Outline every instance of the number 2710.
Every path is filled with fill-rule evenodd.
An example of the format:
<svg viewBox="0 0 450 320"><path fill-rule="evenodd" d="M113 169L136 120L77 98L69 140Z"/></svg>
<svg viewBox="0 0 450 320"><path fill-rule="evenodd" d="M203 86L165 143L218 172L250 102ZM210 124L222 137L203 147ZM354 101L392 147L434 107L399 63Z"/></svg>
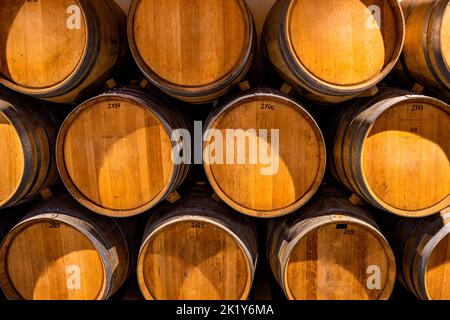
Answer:
<svg viewBox="0 0 450 320"><path fill-rule="evenodd" d="M262 103L260 107L261 110L269 110L274 111L275 109L275 105L272 104Z"/></svg>

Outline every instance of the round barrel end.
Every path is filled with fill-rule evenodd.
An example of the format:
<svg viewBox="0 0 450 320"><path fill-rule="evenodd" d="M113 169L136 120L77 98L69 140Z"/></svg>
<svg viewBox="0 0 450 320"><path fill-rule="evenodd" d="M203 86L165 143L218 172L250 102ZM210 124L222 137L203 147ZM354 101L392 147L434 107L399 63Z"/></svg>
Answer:
<svg viewBox="0 0 450 320"><path fill-rule="evenodd" d="M128 28L128 34L131 50L138 65L149 80L155 85L173 97L192 103L206 103L216 100L242 79L249 69L253 61L256 39L253 20L249 9L244 0L214 0L206 1L196 0L187 2L165 1L133 0L130 8ZM168 22L172 27L167 27Z"/></svg>
<svg viewBox="0 0 450 320"><path fill-rule="evenodd" d="M175 123L170 113L164 114L164 108L143 94L134 96L129 92L124 93L117 92L96 97L80 105L65 121L59 134L57 145L57 163L63 181L70 192L78 201L91 210L100 214L113 217L129 217L145 212L167 197L185 176L185 166L175 164L173 154L175 147L171 139L173 130L185 127L183 123Z"/></svg>
<svg viewBox="0 0 450 320"><path fill-rule="evenodd" d="M292 213L306 203L314 195L322 180L325 170L326 156L324 140L320 129L309 113L295 101L279 92L262 90L238 96L219 108L210 117L207 124L204 148L204 166L207 176L217 195L235 210L247 215L264 218L272 218Z"/></svg>
<svg viewBox="0 0 450 320"><path fill-rule="evenodd" d="M0 267L1 273L0 283L8 299L41 300L90 300L105 299L109 289L105 264L108 258L103 254L108 250L93 235L78 227L65 222L61 219L49 218L38 218L30 221L23 222L14 228L6 237L0 249L1 263Z"/></svg>
<svg viewBox="0 0 450 320"><path fill-rule="evenodd" d="M165 300L243 300L247 299L252 285L255 263L243 242L231 231L215 221L194 214L170 220L162 224L146 238L140 252L138 264L138 280L141 291L146 299ZM162 268L165 272L159 272Z"/></svg>

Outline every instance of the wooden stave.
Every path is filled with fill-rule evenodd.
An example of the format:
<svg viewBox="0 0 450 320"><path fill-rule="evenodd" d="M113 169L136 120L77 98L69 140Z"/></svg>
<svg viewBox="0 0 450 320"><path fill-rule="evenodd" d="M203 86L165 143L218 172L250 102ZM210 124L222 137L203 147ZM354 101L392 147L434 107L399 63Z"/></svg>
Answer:
<svg viewBox="0 0 450 320"><path fill-rule="evenodd" d="M0 77L0 83L6 87L18 92L40 99L57 103L70 103L82 100L90 95L92 91L98 90L109 78L122 59L126 56L128 48L122 44L126 42L122 29L124 25L125 15L115 2L111 0L92 1L84 0L77 0L80 7L86 19L88 36L86 49L81 60L74 73L62 82L54 86L48 88L38 89L27 88L16 84L6 79ZM106 66L102 65L101 57L108 55L113 49L116 53L116 57Z"/></svg>
<svg viewBox="0 0 450 320"><path fill-rule="evenodd" d="M313 117L303 105L295 100L289 95L279 91L267 88L253 89L226 99L211 112L205 123L204 132L212 128L219 117L230 109L232 109L235 104L250 98L258 96L276 97L295 104L300 112L309 120L316 131L317 137L321 145L321 159L318 173L316 179L308 192L299 200L285 208L271 211L259 211L247 208L235 202L223 192L219 185L214 179L209 165L204 162L203 166L205 170L208 181L218 196L226 203L235 210L246 215L262 218L275 218L287 215L297 210L308 202L315 194L318 190L325 175L327 158L326 153L325 139L319 126Z"/></svg>
<svg viewBox="0 0 450 320"><path fill-rule="evenodd" d="M1 112L11 123L17 131L21 139L23 150L25 164L24 171L21 181L15 192L5 201L0 204L0 208L4 208L17 205L33 199L43 190L53 185L58 179L56 164L52 151L55 145L57 132L59 126L56 118L48 108L43 105L24 96L11 92L7 90L1 89L0 94L0 98L2 101Z"/></svg>
<svg viewBox="0 0 450 320"><path fill-rule="evenodd" d="M399 209L386 204L373 193L369 185L365 182L364 173L362 167L359 163L362 158L361 149L365 139L373 124L377 120L376 113L380 114L396 104L400 102L410 101L417 99L433 104L433 106L445 110L449 106L444 102L432 97L418 95L408 91L397 89L385 88L377 95L367 100L361 99L357 100L344 111L340 116L334 129L335 136L330 158L331 162L329 170L332 175L348 189L356 194L370 204L384 211L387 211L402 217L413 217L418 218L432 215L448 206L450 199L450 194L446 199L423 210L408 211ZM375 112L371 114L371 108Z"/></svg>
<svg viewBox="0 0 450 320"><path fill-rule="evenodd" d="M338 87L334 87L321 82L311 76L296 64L286 43L287 39L284 29L286 24L285 19L292 0L277 0L267 17L264 27L262 43L262 47L263 53L266 59L270 63L282 80L290 85L297 91L308 99L316 102L328 104L335 104L344 102L357 97L377 86L394 68L400 57L404 43L405 31L404 15L399 3L395 0L388 0L395 10L396 16L400 23L401 42L397 44L393 58L383 69L381 73L371 81L364 84L366 85L347 89Z"/></svg>
<svg viewBox="0 0 450 320"><path fill-rule="evenodd" d="M218 80L213 85L199 86L194 89L170 83L157 75L145 64L138 50L135 42L133 29L134 25L134 16L138 5L141 0L132 0L129 11L128 18L128 41L132 55L139 69L152 84L160 90L172 97L191 104L203 104L216 101L227 93L236 85L242 81L250 70L256 57L257 43L257 37L255 24L250 9L245 0L239 0L242 6L247 13L248 29L250 37L246 54L244 55L238 68L229 75Z"/></svg>
<svg viewBox="0 0 450 320"><path fill-rule="evenodd" d="M96 249L101 259L106 276L104 280L104 287L97 300L106 300L119 290L131 273L132 243L127 241L127 227L123 227L115 220L111 218L94 215L69 197L64 195L57 195L48 200L37 205L30 210L9 232L5 237L0 246L0 285L6 297L10 300L23 300L23 297L16 291L7 274L6 263L6 256L9 246L15 235L28 226L35 222L49 221L67 224L81 232L89 239Z"/></svg>
<svg viewBox="0 0 450 320"><path fill-rule="evenodd" d="M362 158L361 149L364 139L359 140L355 140L352 142L353 146L349 148L349 152L355 151L352 155L352 161L348 163L352 165L351 171L353 172L355 182L362 193L361 193L371 204L377 204L376 206L383 210L387 210L399 215L414 216L416 217L432 215L444 208L449 200L450 202L450 196L449 196L441 202L423 210L412 211L400 210L386 204L380 206L380 202L376 196L365 182L364 174L362 171L362 166L359 166L357 160ZM355 134L361 137L363 133L365 137L371 128L368 124L363 122L359 129L362 134ZM430 103L434 101L437 107L446 108L441 102L433 98L429 98ZM424 99L421 97L413 95L397 99L405 99L402 101L406 101L410 99ZM376 111L380 114L389 108L385 105L382 110ZM394 104L400 100L395 101L396 98L391 98ZM374 122L377 118L372 115L371 116Z"/></svg>
<svg viewBox="0 0 450 320"><path fill-rule="evenodd" d="M137 277L140 290L146 300L157 300L152 295L149 288L145 285L143 263L147 247L155 233L174 223L181 222L187 218L212 224L230 234L240 245L245 255L248 259L251 274L250 274L245 293L241 300L247 299L254 280L258 256L258 244L256 228L249 220L242 216L237 215L228 207L214 200L206 195L203 192L190 194L173 203L167 203L159 208L152 216L148 222L144 234L139 252L137 266Z"/></svg>
<svg viewBox="0 0 450 320"><path fill-rule="evenodd" d="M389 300L395 286L396 270L395 256L389 244L374 219L364 208L356 207L340 195L326 194L322 194L307 206L297 213L279 220L274 220L269 223L267 230L267 257L272 271L283 292L289 300L296 300L287 290L286 277L286 270L288 266L289 259L289 255L300 240L310 232L316 229L330 224L347 223L355 223L364 227L379 239L387 254L389 259L389 274L385 289L378 300Z"/></svg>
<svg viewBox="0 0 450 320"><path fill-rule="evenodd" d="M23 119L31 119L36 121L36 131L43 131L40 134L43 138L34 140L43 141L42 146L36 150L43 150L39 153L44 157L48 157L47 161L41 160L40 163L48 164L44 166L40 166L39 174L33 182L33 187L29 190L24 202L31 200L43 190L53 185L58 179L58 174L56 166L56 163L53 151L56 144L56 140L59 122L56 116L48 108L43 105L31 105L27 108L22 109L30 114ZM39 135L34 133L33 137L37 137ZM28 123L32 123L34 121L27 121ZM37 142L36 146L40 146Z"/></svg>
<svg viewBox="0 0 450 320"><path fill-rule="evenodd" d="M398 223L394 232L393 245L398 258L397 262L398 266L398 279L401 284L418 298L422 300L431 300L427 290L425 279L427 266L432 253L441 240L450 233L450 212L448 208L440 214L421 219L409 220L403 220Z"/></svg>
<svg viewBox="0 0 450 320"><path fill-rule="evenodd" d="M415 80L427 87L429 86L435 89L450 90L450 75L442 54L440 32L442 28L442 19L446 9L449 4L448 0L440 0L432 2L419 0L410 0L401 4L405 12L406 26L406 35L404 49L396 69L400 76ZM411 33L408 28L409 24L413 24L416 28L422 26L422 32L417 32L411 26Z"/></svg>
<svg viewBox="0 0 450 320"><path fill-rule="evenodd" d="M362 192L354 180L352 171L347 165L349 161L349 153L352 148L344 146L346 143L354 138L355 134L351 129L357 127L356 116L370 108L372 106L384 100L404 95L411 94L411 92L398 89L384 89L378 94L368 99L361 99L357 100L353 103L339 115L333 129L334 140L332 144L333 153L329 158L333 164L330 170L336 180L340 182L350 190L358 190L361 194Z"/></svg>
<svg viewBox="0 0 450 320"><path fill-rule="evenodd" d="M130 217L141 214L149 210L165 199L181 185L186 179L192 168L191 164L174 165L171 181L166 186L164 192L161 192L159 196L144 206L136 209L128 210L113 210L102 207L94 203L82 194L72 180L65 165L64 154L64 142L65 136L72 122L83 107L96 100L106 97L121 97L133 100L138 103L157 116L167 131L169 138L174 130L182 128L192 132L191 125L184 115L174 109L167 100L163 97L154 93L147 92L141 89L132 87L117 87L84 102L71 112L64 122L59 132L56 147L56 160L59 174L65 186L69 192L81 205L98 214L115 218ZM176 143L172 142L175 148Z"/></svg>

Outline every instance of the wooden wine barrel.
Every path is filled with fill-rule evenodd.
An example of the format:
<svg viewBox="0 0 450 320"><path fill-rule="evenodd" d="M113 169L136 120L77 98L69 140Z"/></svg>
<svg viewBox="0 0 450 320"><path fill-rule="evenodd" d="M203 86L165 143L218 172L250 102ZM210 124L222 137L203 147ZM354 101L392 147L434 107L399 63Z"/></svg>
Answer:
<svg viewBox="0 0 450 320"><path fill-rule="evenodd" d="M131 4L128 21L128 37L132 53L139 67L146 77L157 87L173 97L192 103L204 103L213 101L226 93L234 85L240 82L250 68L254 58L256 47L256 33L251 13L244 0L191 0L187 1L165 0L134 0Z"/></svg>
<svg viewBox="0 0 450 320"><path fill-rule="evenodd" d="M188 129L188 122L166 101L157 95L151 95L141 89L131 88L117 88L95 97L83 103L71 113L65 121L59 133L57 144L57 163L62 180L74 198L89 209L97 213L114 217L128 217L145 212L163 200L184 181L190 168L190 161L179 163L175 161L175 152L185 152L176 135L177 129Z"/></svg>
<svg viewBox="0 0 450 320"><path fill-rule="evenodd" d="M37 196L40 192L53 184L57 179L58 174L53 152L56 141L58 126L58 122L52 113L43 105L20 94L11 92L5 89L0 89L0 205L0 209L13 206L29 200Z"/></svg>
<svg viewBox="0 0 450 320"><path fill-rule="evenodd" d="M231 99L214 110L207 122L205 127L204 166L208 179L218 196L229 205L239 212L256 217L269 218L285 215L293 212L310 200L321 183L326 165L326 153L324 139L316 122L304 108L290 97L280 92L266 89L260 89L244 93Z"/></svg>
<svg viewBox="0 0 450 320"><path fill-rule="evenodd" d="M450 260L449 248L450 244L450 210L448 209L440 214L422 219L405 219L400 221L395 232L395 239L393 242L393 246L396 252L398 268L398 278L402 284L419 298L425 300L450 300L450 274L449 270Z"/></svg>
<svg viewBox="0 0 450 320"><path fill-rule="evenodd" d="M450 0L404 0L401 3L405 13L406 23L406 37L401 62L397 65L404 73L426 87L432 86L433 88L450 91Z"/></svg>
<svg viewBox="0 0 450 320"><path fill-rule="evenodd" d="M93 214L68 197L64 196L57 196L32 209L26 217L8 233L0 248L0 284L7 298L11 300L97 300L107 299L118 290L127 277L129 270L130 256L124 230L113 219Z"/></svg>
<svg viewBox="0 0 450 320"><path fill-rule="evenodd" d="M405 217L421 217L433 214L450 205L450 106L437 99L392 89L385 89L377 96L368 100L361 100L346 108L337 125L332 154L333 163L330 167L336 178L362 199L383 210Z"/></svg>
<svg viewBox="0 0 450 320"><path fill-rule="evenodd" d="M109 79L115 67L127 51L125 30L126 16L113 0L45 0L33 1L5 0L0 10L0 83L12 89L38 98L56 102L71 102L82 99Z"/></svg>
<svg viewBox="0 0 450 320"><path fill-rule="evenodd" d="M137 275L140 288L145 298L149 300L232 300L247 299L253 282L257 259L257 247L256 232L252 224L246 220L243 216L237 215L228 207L213 200L209 197L199 194L194 194L183 198L174 204L168 204L159 209L148 223L140 251L138 262Z"/></svg>
<svg viewBox="0 0 450 320"><path fill-rule="evenodd" d="M278 0L272 9L266 21L263 43L265 54L284 81L294 87L309 99L327 103L335 103L348 100L369 90L386 77L394 67L400 55L404 39L404 19L398 0L379 0L375 1L347 0L340 1L330 0Z"/></svg>
<svg viewBox="0 0 450 320"><path fill-rule="evenodd" d="M269 227L268 240L268 257L273 271L287 297L292 300L387 300L393 291L396 275L395 259L389 244L368 212L361 208L353 206L345 199L325 196L319 198L302 211L288 217L281 221L274 220Z"/></svg>

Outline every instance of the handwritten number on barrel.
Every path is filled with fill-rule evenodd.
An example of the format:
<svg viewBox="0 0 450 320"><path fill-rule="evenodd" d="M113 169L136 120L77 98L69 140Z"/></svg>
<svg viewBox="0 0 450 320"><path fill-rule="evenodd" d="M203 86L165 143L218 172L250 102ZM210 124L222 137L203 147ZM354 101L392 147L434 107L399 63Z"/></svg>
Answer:
<svg viewBox="0 0 450 320"><path fill-rule="evenodd" d="M260 107L261 110L267 110L274 111L275 109L275 105L267 103L262 103Z"/></svg>
<svg viewBox="0 0 450 320"><path fill-rule="evenodd" d="M424 106L422 105L413 105L411 111L414 112L424 111Z"/></svg>

